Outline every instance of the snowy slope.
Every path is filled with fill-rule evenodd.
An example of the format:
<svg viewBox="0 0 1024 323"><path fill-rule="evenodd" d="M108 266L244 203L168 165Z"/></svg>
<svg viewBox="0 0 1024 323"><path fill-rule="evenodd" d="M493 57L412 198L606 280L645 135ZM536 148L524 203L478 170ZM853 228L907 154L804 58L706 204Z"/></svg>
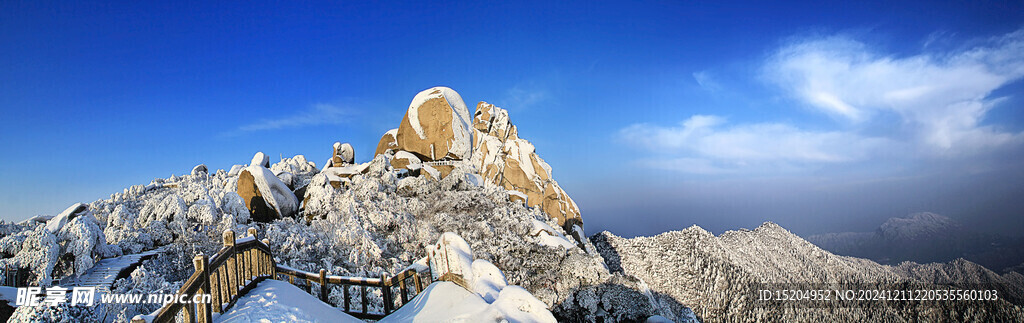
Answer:
<svg viewBox="0 0 1024 323"><path fill-rule="evenodd" d="M231 309L217 317L214 321L223 323L246 322L363 322L343 312L339 309L324 303L297 287L287 282L276 280L265 280L244 296L240 298Z"/></svg>
<svg viewBox="0 0 1024 323"><path fill-rule="evenodd" d="M528 300L533 297L523 289L512 286L502 291L502 295L490 304L478 295L471 292L453 283L443 281L434 283L429 286L409 303L379 322L496 322L500 321L515 322L555 322L555 318L543 308L544 304L533 299L534 303Z"/></svg>

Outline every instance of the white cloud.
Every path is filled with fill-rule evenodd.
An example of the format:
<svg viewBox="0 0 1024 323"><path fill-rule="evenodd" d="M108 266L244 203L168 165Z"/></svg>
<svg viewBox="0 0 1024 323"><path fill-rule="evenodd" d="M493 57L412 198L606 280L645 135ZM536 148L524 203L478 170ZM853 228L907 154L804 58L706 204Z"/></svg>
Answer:
<svg viewBox="0 0 1024 323"><path fill-rule="evenodd" d="M933 53L927 52L904 57L880 54L861 42L841 36L803 40L781 48L766 62L764 70L766 77L792 96L814 108L854 124L870 123L881 113L896 113L917 138L908 138L926 151L940 155L951 156L976 153L1023 139L1020 134L1005 133L981 124L987 112L1002 100L989 97L993 91L1024 76L1024 29L984 41L981 45L951 52Z"/></svg>
<svg viewBox="0 0 1024 323"><path fill-rule="evenodd" d="M869 152L886 144L886 139L862 137L848 132L819 132L802 130L789 125L778 123L767 123L728 125L725 119L717 116L695 115L673 127L665 127L647 124L635 124L621 130L619 134L625 142L658 152L671 155L684 155L688 157L668 158L661 162L642 161L643 165L657 168L681 170L698 173L719 173L749 166L768 166L774 169L791 168L795 165L814 163L837 163L861 160L868 156Z"/></svg>
<svg viewBox="0 0 1024 323"><path fill-rule="evenodd" d="M335 105L321 103L313 105L309 109L301 111L293 115L272 119L266 119L239 127L233 133L238 133L299 127L330 124L339 124L344 122L351 118L352 114L350 110L344 109Z"/></svg>
<svg viewBox="0 0 1024 323"><path fill-rule="evenodd" d="M721 90L721 87L708 71L700 71L692 73L692 76L699 86L704 89L708 91L715 92Z"/></svg>
<svg viewBox="0 0 1024 323"><path fill-rule="evenodd" d="M546 91L539 89L534 84L520 84L506 91L505 96L503 97L501 105L507 109L510 108L520 110L528 108L547 99L548 95Z"/></svg>
<svg viewBox="0 0 1024 323"><path fill-rule="evenodd" d="M983 41L977 46L944 53L928 52L907 56L882 54L865 44L843 36L804 39L781 47L763 63L763 75L787 94L817 111L833 116L839 122L821 126L826 130L806 130L787 123L769 122L730 124L718 116L694 115L675 126L633 124L618 132L624 142L647 149L660 158L642 157L634 162L650 168L705 174L715 174L757 171L806 170L808 166L841 165L861 161L877 162L907 158L959 158L965 161L1024 143L1024 134L1007 132L982 123L987 113L1006 98L991 97L992 92L1024 77L1024 29ZM863 129L877 129L898 126L884 135L868 135ZM703 86L709 81L705 73L693 73L694 79Z"/></svg>

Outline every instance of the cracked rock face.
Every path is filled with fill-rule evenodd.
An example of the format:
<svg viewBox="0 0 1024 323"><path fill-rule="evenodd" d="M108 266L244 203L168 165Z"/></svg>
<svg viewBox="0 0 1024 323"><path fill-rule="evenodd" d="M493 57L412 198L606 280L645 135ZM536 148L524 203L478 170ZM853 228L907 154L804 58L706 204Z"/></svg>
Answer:
<svg viewBox="0 0 1024 323"><path fill-rule="evenodd" d="M548 216L556 220L560 226L568 227L573 224L582 223L579 208L552 177L551 167L536 153L535 148L529 141L519 138L517 128L511 123L506 110L481 101L477 106L473 121L473 126L475 138L472 162L486 182L496 185L513 192L509 198L525 202L528 206L541 208Z"/></svg>

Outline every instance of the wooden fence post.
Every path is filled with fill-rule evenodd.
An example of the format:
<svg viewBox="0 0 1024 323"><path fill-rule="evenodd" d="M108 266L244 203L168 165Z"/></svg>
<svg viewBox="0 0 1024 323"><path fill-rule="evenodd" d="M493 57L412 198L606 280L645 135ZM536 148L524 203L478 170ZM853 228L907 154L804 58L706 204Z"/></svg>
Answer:
<svg viewBox="0 0 1024 323"><path fill-rule="evenodd" d="M408 303L407 290L407 288L405 282L408 277L402 277L402 278L399 282L400 292L400 296L402 303L403 304Z"/></svg>
<svg viewBox="0 0 1024 323"><path fill-rule="evenodd" d="M350 306L349 291L350 285L341 285L343 289L344 309L347 314L350 310Z"/></svg>
<svg viewBox="0 0 1024 323"><path fill-rule="evenodd" d="M383 311L385 315L389 314L391 309L393 306L393 299L392 292L391 283L386 274L382 272L381 277L381 284L383 303Z"/></svg>
<svg viewBox="0 0 1024 323"><path fill-rule="evenodd" d="M239 282L238 281L238 276L236 262L236 258L234 257L235 249L235 233L229 229L223 233L224 246L230 249L224 255L228 257L223 267L226 271L227 284L226 289L228 296L225 303L229 302L237 295Z"/></svg>
<svg viewBox="0 0 1024 323"><path fill-rule="evenodd" d="M267 258L265 264L266 268L266 272L269 274L271 279L276 279L276 268L273 261L273 254L266 254L265 257ZM261 242L269 248L270 243L269 239L264 238Z"/></svg>
<svg viewBox="0 0 1024 323"><path fill-rule="evenodd" d="M368 312L367 307L368 306L367 301L367 289L366 285L361 285L361 295L362 313L366 313Z"/></svg>
<svg viewBox="0 0 1024 323"><path fill-rule="evenodd" d="M327 302L327 287L326 270L324 269L320 269L319 274L320 291L319 295L322 302Z"/></svg>
<svg viewBox="0 0 1024 323"><path fill-rule="evenodd" d="M246 280L254 279L253 277L258 275L255 269L257 268L256 263L254 258L255 254L255 248L250 248L245 252L246 264ZM257 231L255 227L248 227L247 232L255 241Z"/></svg>
<svg viewBox="0 0 1024 323"><path fill-rule="evenodd" d="M417 295L422 292L421 279L419 273L419 272L414 271L413 275L414 279L415 288Z"/></svg>
<svg viewBox="0 0 1024 323"><path fill-rule="evenodd" d="M221 301L220 290L222 285L220 278L221 277L220 270L210 272L211 294L211 306L214 312L221 313Z"/></svg>
<svg viewBox="0 0 1024 323"><path fill-rule="evenodd" d="M202 288L200 288L200 294L212 294L211 286L209 277L208 258L205 254L199 254L194 259L194 265L197 272L202 272ZM197 318L199 322L208 323L213 323L212 319L211 304L205 301L200 304L196 304L199 311ZM193 295L194 299L206 299L201 296L197 298Z"/></svg>

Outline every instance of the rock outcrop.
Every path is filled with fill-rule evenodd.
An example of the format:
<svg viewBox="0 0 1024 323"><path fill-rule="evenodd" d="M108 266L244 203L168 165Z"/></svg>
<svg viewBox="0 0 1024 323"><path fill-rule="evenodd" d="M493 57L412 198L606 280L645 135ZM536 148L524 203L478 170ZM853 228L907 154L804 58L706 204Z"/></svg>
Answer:
<svg viewBox="0 0 1024 323"><path fill-rule="evenodd" d="M332 156L325 165L325 168L332 167L340 167L354 163L354 149L351 144L345 143L335 142L333 145L333 151Z"/></svg>
<svg viewBox="0 0 1024 323"><path fill-rule="evenodd" d="M418 155L423 161L454 160L462 160L470 157L472 146L470 129L470 116L467 108L460 95L452 89L445 87L435 87L423 91L417 94L412 101L395 134L396 150L403 150ZM386 141L387 133L381 142ZM378 150L382 147L379 143Z"/></svg>
<svg viewBox="0 0 1024 323"><path fill-rule="evenodd" d="M420 175L435 179L442 179L455 169L454 162L460 161L472 164L486 184L497 186L507 191L510 199L540 209L574 236L578 242L585 240L582 231L582 222L579 208L552 177L551 167L536 153L535 148L529 141L519 138L517 127L511 123L507 111L486 102L479 102L472 118L458 93L446 87L435 87L418 93L411 103L399 127L385 132L377 146L376 155L389 154L391 166L397 169L406 169L410 175Z"/></svg>
<svg viewBox="0 0 1024 323"><path fill-rule="evenodd" d="M269 161L269 157L262 152L257 152L252 159L250 163L250 166L255 165L262 166L260 167L268 168L271 166Z"/></svg>
<svg viewBox="0 0 1024 323"><path fill-rule="evenodd" d="M375 151L375 156L383 154L389 150L393 151L398 149L398 145L396 137L398 130L397 128L386 131L382 137L379 142Z"/></svg>
<svg viewBox="0 0 1024 323"><path fill-rule="evenodd" d="M506 110L485 102L479 102L473 120L474 138L474 150L471 161L476 167L485 181L499 186L510 191L510 199L523 200L528 206L541 208L548 216L555 219L569 232L572 225L582 224L579 208L552 177L552 169L536 152L534 147L529 141L519 138L517 128L511 123Z"/></svg>
<svg viewBox="0 0 1024 323"><path fill-rule="evenodd" d="M298 201L288 185L281 180L271 171L265 167L261 166L260 159L266 160L266 156L261 152L254 156L252 164L239 172L237 183L237 193L243 200L250 213L251 218L255 221L264 222L269 222L282 217L291 217L298 211Z"/></svg>

